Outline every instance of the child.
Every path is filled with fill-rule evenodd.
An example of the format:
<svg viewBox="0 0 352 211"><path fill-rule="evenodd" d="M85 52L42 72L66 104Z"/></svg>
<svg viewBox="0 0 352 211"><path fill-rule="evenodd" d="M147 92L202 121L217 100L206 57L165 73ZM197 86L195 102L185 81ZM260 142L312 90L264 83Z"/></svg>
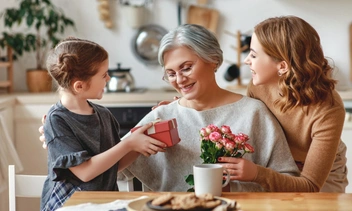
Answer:
<svg viewBox="0 0 352 211"><path fill-rule="evenodd" d="M49 54L47 61L47 67L50 74L59 85L60 101L55 104L49 111L44 125L45 129L46 144L48 148L48 176L44 186L41 202L41 210L54 210L62 206L65 202L74 192L83 190L90 191L111 191L118 190L116 181L117 173L133 162L140 153L146 156L160 152L164 152L165 144L142 133L153 124L146 124L121 142L119 136L119 125L117 121L107 108L88 101L88 99L101 99L107 82L110 78L108 74L108 54L102 47L91 41L74 38L67 38L58 44Z"/></svg>

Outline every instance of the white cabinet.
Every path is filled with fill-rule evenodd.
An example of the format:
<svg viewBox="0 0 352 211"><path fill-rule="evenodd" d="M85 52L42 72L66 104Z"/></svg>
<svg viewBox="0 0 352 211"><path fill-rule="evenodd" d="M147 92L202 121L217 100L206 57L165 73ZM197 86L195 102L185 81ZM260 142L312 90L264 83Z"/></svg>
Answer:
<svg viewBox="0 0 352 211"><path fill-rule="evenodd" d="M346 145L347 146L347 150L346 154L347 160L348 176L349 184L346 189L347 194L348 193L352 193L352 121L346 121L344 127L341 138Z"/></svg>
<svg viewBox="0 0 352 211"><path fill-rule="evenodd" d="M4 104L3 105L0 101L0 128L0 139L0 147L2 147L1 145L4 144L4 136L6 132L12 141L14 140L14 136L13 117L13 111L14 101L10 101ZM0 194L0 202L1 200L0 207L0 211L3 211L8 210L8 188L6 187ZM4 172L4 175L0 175L1 178L6 186L7 186L7 169L8 168L4 167L6 169L1 169L2 172Z"/></svg>
<svg viewBox="0 0 352 211"><path fill-rule="evenodd" d="M28 174L47 174L47 151L43 149L40 141L39 140L40 133L38 132L38 128L42 125L41 120L42 116L47 113L50 108L52 104L30 104L26 105L22 104L17 104L15 107L14 117L15 127L15 142L16 148L19 154L24 167L23 173Z"/></svg>

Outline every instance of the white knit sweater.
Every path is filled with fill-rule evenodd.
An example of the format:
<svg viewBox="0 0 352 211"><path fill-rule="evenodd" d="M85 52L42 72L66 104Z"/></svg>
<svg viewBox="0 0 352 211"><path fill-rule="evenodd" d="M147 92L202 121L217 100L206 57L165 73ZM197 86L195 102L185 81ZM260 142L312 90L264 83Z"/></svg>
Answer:
<svg viewBox="0 0 352 211"><path fill-rule="evenodd" d="M219 126L226 125L230 126L233 133L244 133L248 135L250 139L248 143L254 147L255 151L253 154L246 154L245 157L257 164L262 166L271 168L279 172L295 175L299 175L299 172L289 150L285 136L278 122L262 102L244 96L242 99L234 103L203 111L197 111L193 109L184 107L179 105L178 101L174 101L168 105L159 107L147 114L137 125L142 125L159 118L164 120L173 118L177 119L179 135L181 140L178 144L170 148L164 153L159 153L148 158L141 156L130 166L119 175L120 180L125 176L129 178L134 176L140 180L144 186L153 191L185 191L190 187L185 181L185 176L192 174L193 165L202 163L200 156L200 141L199 130L207 125L212 124ZM265 191L262 187L255 183L233 181L231 184L231 191Z"/></svg>

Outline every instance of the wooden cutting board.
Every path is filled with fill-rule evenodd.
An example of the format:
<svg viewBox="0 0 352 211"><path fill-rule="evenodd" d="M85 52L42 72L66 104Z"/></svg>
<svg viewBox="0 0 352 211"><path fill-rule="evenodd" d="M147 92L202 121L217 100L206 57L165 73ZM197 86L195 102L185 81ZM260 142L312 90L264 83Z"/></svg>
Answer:
<svg viewBox="0 0 352 211"><path fill-rule="evenodd" d="M191 5L188 10L187 21L187 23L192 24L197 24L203 26L211 31L216 34L217 27L219 18L219 13L217 10L209 8L203 6Z"/></svg>

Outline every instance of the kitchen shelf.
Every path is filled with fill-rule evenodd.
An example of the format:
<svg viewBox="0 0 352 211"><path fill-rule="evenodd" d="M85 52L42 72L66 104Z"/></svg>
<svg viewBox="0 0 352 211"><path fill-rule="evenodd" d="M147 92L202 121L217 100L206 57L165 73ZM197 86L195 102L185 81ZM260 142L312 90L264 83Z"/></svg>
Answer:
<svg viewBox="0 0 352 211"><path fill-rule="evenodd" d="M0 81L0 89L7 89L8 94L9 93L13 92L13 61L12 48L8 47L7 48L7 61L5 62L0 62L0 70L1 72L4 68L7 72L7 80Z"/></svg>

